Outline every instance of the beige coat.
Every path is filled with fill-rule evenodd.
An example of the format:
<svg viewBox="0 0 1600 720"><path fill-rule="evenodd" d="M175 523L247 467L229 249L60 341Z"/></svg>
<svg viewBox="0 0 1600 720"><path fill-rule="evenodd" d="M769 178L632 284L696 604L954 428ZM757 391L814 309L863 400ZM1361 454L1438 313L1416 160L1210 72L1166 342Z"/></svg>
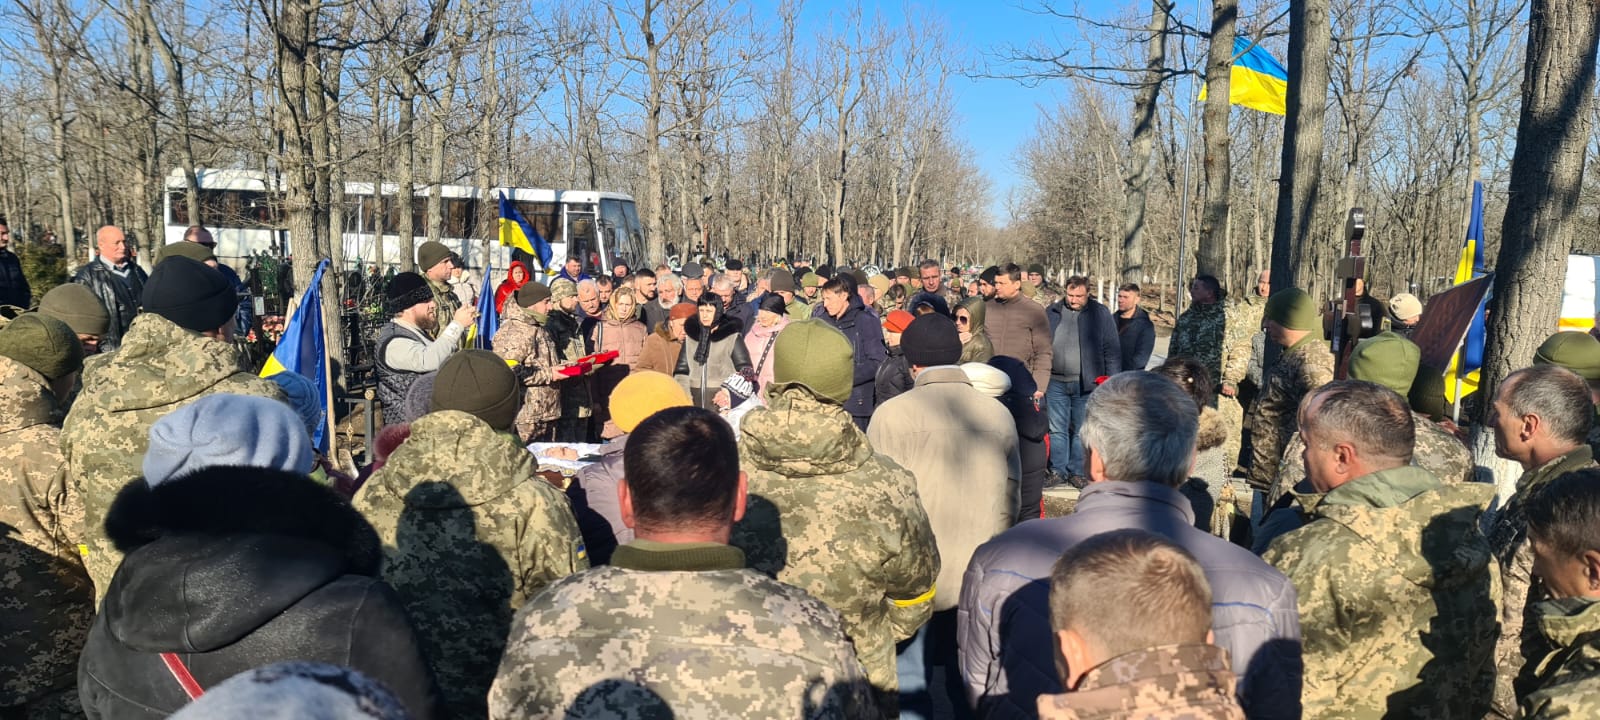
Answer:
<svg viewBox="0 0 1600 720"><path fill-rule="evenodd" d="M958 366L927 367L916 378L914 388L879 406L866 433L873 448L914 473L919 494L930 521L942 561L933 608L938 611L956 607L963 575L975 548L1011 526L1019 505L1020 458L1014 419L1001 403L976 391Z"/></svg>

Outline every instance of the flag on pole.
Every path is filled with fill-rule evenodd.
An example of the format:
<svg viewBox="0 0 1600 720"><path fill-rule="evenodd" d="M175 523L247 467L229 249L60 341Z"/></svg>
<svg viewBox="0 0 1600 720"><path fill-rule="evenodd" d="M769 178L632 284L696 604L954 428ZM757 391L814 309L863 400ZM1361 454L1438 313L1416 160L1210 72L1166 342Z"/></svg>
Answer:
<svg viewBox="0 0 1600 720"><path fill-rule="evenodd" d="M264 365L260 377L267 378L282 372L293 372L308 378L317 389L319 398L328 398L326 337L324 333L320 282L330 261L324 258L318 265L311 281L304 292L275 349ZM313 444L322 452L327 453L329 440L328 419L332 414L325 405L323 416L312 435Z"/></svg>
<svg viewBox="0 0 1600 720"><path fill-rule="evenodd" d="M492 268L485 268L483 285L480 290L477 306L479 316L476 324L469 331L469 339L475 348L488 350L492 350L492 342L500 324L495 301L495 287L492 283Z"/></svg>
<svg viewBox="0 0 1600 720"><path fill-rule="evenodd" d="M500 245L519 249L538 259L540 268L548 274L552 251L548 243L520 213L504 193L498 193L500 214L499 225L499 237Z"/></svg>
<svg viewBox="0 0 1600 720"><path fill-rule="evenodd" d="M1230 103L1272 114L1286 115L1287 71L1266 49L1244 37L1235 36L1233 58L1230 74ZM1202 82L1200 100L1205 100L1207 94L1205 86Z"/></svg>
<svg viewBox="0 0 1600 720"><path fill-rule="evenodd" d="M1446 379L1445 396L1452 403L1458 399L1455 377L1460 379L1460 397L1465 397L1478 389L1486 341L1485 326L1486 307L1491 291L1478 306L1461 347L1453 358L1445 374ZM1461 251L1453 281L1457 286L1485 274L1483 262L1484 231L1483 224L1483 187L1481 181L1475 181L1468 230Z"/></svg>

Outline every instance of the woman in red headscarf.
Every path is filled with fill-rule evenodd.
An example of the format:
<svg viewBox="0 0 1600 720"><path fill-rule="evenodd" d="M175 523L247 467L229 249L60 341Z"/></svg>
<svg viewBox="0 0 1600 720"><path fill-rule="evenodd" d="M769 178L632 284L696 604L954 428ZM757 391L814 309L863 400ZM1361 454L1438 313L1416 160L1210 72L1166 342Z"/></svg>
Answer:
<svg viewBox="0 0 1600 720"><path fill-rule="evenodd" d="M506 279L497 288L495 295L495 303L496 311L502 313L506 300L521 287L528 282L529 274L525 265L519 261L513 261L508 270Z"/></svg>

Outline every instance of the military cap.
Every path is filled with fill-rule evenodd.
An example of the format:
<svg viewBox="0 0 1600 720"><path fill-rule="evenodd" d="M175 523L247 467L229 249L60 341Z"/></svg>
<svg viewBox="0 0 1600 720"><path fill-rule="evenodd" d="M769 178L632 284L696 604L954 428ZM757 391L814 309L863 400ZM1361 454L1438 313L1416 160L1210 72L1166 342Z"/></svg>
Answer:
<svg viewBox="0 0 1600 720"><path fill-rule="evenodd" d="M1265 318L1273 321L1286 329L1307 331L1319 329L1321 321L1316 301L1304 290L1297 288L1286 288L1275 293L1269 298L1264 311Z"/></svg>
<svg viewBox="0 0 1600 720"><path fill-rule="evenodd" d="M837 329L817 318L790 322L779 335L774 347L773 383L778 384L797 384L805 387L820 398L842 405L849 397L853 387L854 353L849 340Z"/></svg>
<svg viewBox="0 0 1600 720"><path fill-rule="evenodd" d="M1407 396L1416 378L1420 357L1420 349L1415 343L1390 330L1360 341L1353 350L1349 363L1349 376L1354 379L1371 382L1387 387L1402 396Z"/></svg>
<svg viewBox="0 0 1600 720"><path fill-rule="evenodd" d="M444 245L436 241L427 241L420 246L417 252L417 265L421 272L426 272L445 260L449 259L453 253Z"/></svg>
<svg viewBox="0 0 1600 720"><path fill-rule="evenodd" d="M804 287L810 287L821 288L825 283L825 279L819 274L812 272L806 272L803 277L802 283Z"/></svg>
<svg viewBox="0 0 1600 720"><path fill-rule="evenodd" d="M1585 332L1563 331L1552 335L1543 342L1537 350L1533 359L1534 364L1548 364L1563 367L1591 381L1600 379L1600 341Z"/></svg>
<svg viewBox="0 0 1600 720"><path fill-rule="evenodd" d="M550 290L551 296L554 301L558 303L568 297L574 297L577 295L576 284L572 281L565 278L555 280L551 285Z"/></svg>
<svg viewBox="0 0 1600 720"><path fill-rule="evenodd" d="M525 308L530 307L552 296L551 289L538 282L529 282L516 291L515 296L517 305Z"/></svg>
<svg viewBox="0 0 1600 720"><path fill-rule="evenodd" d="M86 285L69 282L55 287L45 294L39 304L38 311L42 314L63 321L78 334L97 336L105 334L109 327L109 314L97 296Z"/></svg>
<svg viewBox="0 0 1600 720"><path fill-rule="evenodd" d="M893 282L886 276L882 274L870 276L867 282L879 295L885 294L893 285Z"/></svg>
<svg viewBox="0 0 1600 720"><path fill-rule="evenodd" d="M780 268L772 271L769 281L770 289L774 292L789 292L793 293L797 290L794 275L789 270Z"/></svg>
<svg viewBox="0 0 1600 720"><path fill-rule="evenodd" d="M1028 266L1027 272L1031 274L1040 274L1041 276L1045 274L1045 269L1043 265L1039 263L1033 263Z"/></svg>
<svg viewBox="0 0 1600 720"><path fill-rule="evenodd" d="M28 313L11 320L0 332L0 356L5 356L37 372L48 380L55 380L82 368L84 355L82 346L73 330L61 320L36 313Z"/></svg>

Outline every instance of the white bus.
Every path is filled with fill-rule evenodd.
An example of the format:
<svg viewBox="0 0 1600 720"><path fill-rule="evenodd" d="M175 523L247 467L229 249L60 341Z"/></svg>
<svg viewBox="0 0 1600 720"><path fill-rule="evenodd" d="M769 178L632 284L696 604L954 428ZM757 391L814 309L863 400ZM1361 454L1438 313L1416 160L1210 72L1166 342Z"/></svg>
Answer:
<svg viewBox="0 0 1600 720"><path fill-rule="evenodd" d="M490 257L483 257L482 236L494 237L498 226L472 232L482 202L496 203L500 191L514 202L521 215L552 245L551 267L558 270L570 253L582 258L586 273L608 272L615 262L638 263L646 246L635 203L629 195L600 191L498 187L485 199L474 186L445 185L441 186L443 222L440 241L459 254L470 268L505 270L512 259L512 250L490 243ZM215 236L217 256L242 268L245 260L261 251L281 258L290 248L282 211L282 192L275 179L259 171L232 169L198 169L202 223ZM346 267L399 264L397 184L385 183L378 198L372 182L346 182L345 187L345 225L342 237ZM183 171L175 170L166 177L164 201L165 243L180 242L189 226ZM418 186L412 209L415 245L426 239L426 209L429 186ZM377 238L382 235L383 258L377 258ZM537 261L522 257L531 268Z"/></svg>

